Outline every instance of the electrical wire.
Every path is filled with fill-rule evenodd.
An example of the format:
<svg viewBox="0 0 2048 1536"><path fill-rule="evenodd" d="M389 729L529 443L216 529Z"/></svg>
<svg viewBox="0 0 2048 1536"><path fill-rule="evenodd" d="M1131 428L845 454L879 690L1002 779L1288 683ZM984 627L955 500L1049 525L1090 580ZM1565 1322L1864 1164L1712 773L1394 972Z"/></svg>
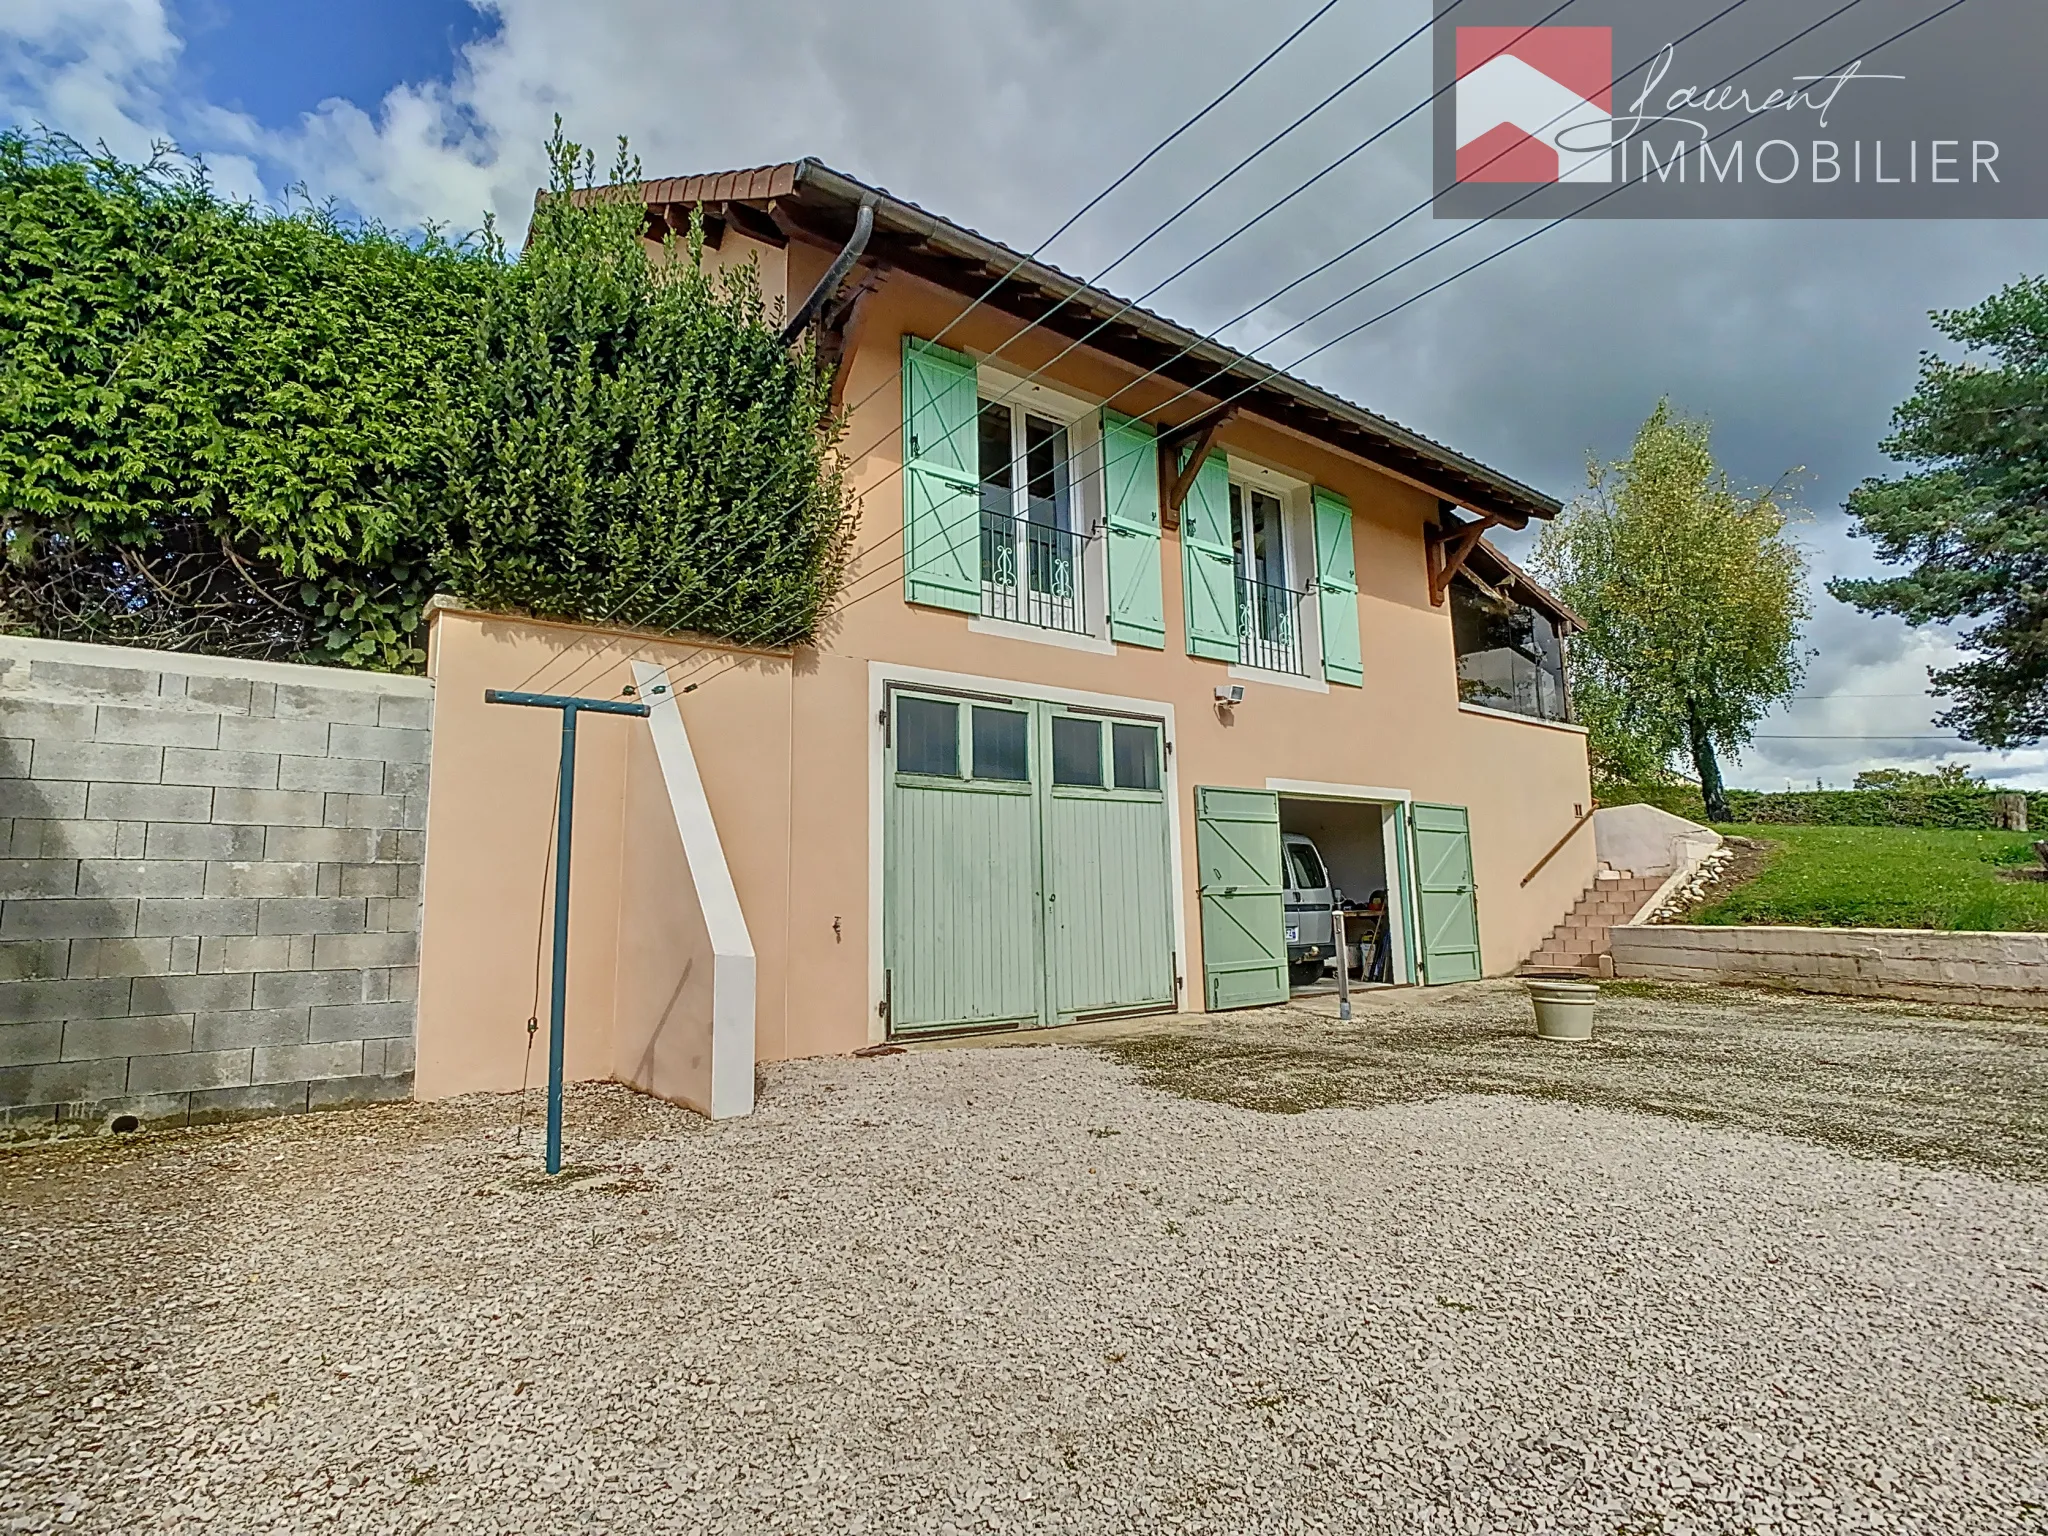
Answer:
<svg viewBox="0 0 2048 1536"><path fill-rule="evenodd" d="M1533 240L1626 189L1628 183L1624 180L1614 188L1591 201L1583 207L1548 221L1529 233L1473 262L1458 271L1410 296L1399 303L1342 332L1303 355L1285 369L1273 369L1262 378L1248 385L1221 403L1226 404L1268 381L1284 371L1291 371L1305 362L1376 323L1402 311L1466 275ZM1847 0L1844 4L1804 29L1781 42L1765 53L1734 71L1716 85L1723 84L1787 47L1860 4L1863 0ZM1901 29L1874 46L1862 51L1861 57L1867 57L1917 31L1966 4L1970 0L1949 0L1949 2L1923 18ZM1540 185L1510 203L1496 213L1428 248L1389 271L1398 270L1474 228L1478 227L1499 214L1507 211L1543 189ZM890 586L882 586L846 599L833 612L839 613L865 599L890 590ZM725 671L731 670L738 663L725 659L725 665L718 671L685 688L678 688L677 692L694 691L714 680ZM1738 121L1703 139L1702 143L1710 142L1744 125ZM904 555L900 553L875 572L864 572L860 580L885 570L890 566L901 563ZM702 670L704 666L718 664L713 661L701 664L696 670ZM1848 60L1837 68L1847 68ZM1192 391L1183 391L1183 395ZM900 468L892 474L900 472ZM1941 738L1925 738L1931 740Z"/></svg>
<svg viewBox="0 0 2048 1536"><path fill-rule="evenodd" d="M1397 313L1464 276L1566 222L1627 188L1626 180L1581 208L1553 219L1527 234L1465 267L1397 304L1344 331L1285 366L1271 368L1263 375L1222 400L1203 414L1211 414L1284 373L1291 371L1305 362L1367 328ZM1532 188L1500 209L1471 224L1467 225L1340 295L1263 344L1269 346L1378 283L1423 259L1441 248L1504 215L1523 202L1545 190L1545 186L1539 185ZM1862 0L1845 0L1844 4L1807 27L1778 43L1753 60L1724 76L1716 88L1786 48L1860 4ZM1951 0L1950 4L1895 34L1875 47L1883 48L1963 4L1968 0ZM1433 199L1425 199L1354 246L1354 251L1429 206ZM1199 384L1187 387L1155 410L1164 410L1230 371L1234 363L1213 372ZM855 585L875 576L885 575L892 567L901 563L906 552L900 553L876 567L863 571L855 579ZM1730 4L1676 40L1682 42L1736 9L1747 0L1733 0ZM855 559L879 549L900 536L900 531L891 529L863 550L855 552ZM833 611L839 613L868 597L889 589L885 586L847 597ZM1102 404L1109 404L1146 379L1155 375L1174 358L1127 384ZM863 494L868 494L886 484L902 472L904 466L900 464L873 484L863 488ZM1647 59L1624 70L1614 78L1617 84L1650 61ZM1084 472L1083 478L1098 473L1106 473L1111 464L1105 453L1100 471L1093 467ZM1730 125L1719 133L1707 136L1702 142L1708 142L1743 125L1739 122ZM736 644L744 647L752 640L750 636L733 637ZM1192 344L1176 356L1185 356L1192 348ZM597 665L601 667L607 663L599 658ZM1247 354L1247 359L1256 360L1255 354ZM1560 118L1554 117L1550 123L1555 123Z"/></svg>
<svg viewBox="0 0 2048 1536"><path fill-rule="evenodd" d="M942 340L1026 266L1159 155L1229 99L1341 1L1327 0L1240 76L1135 162L1028 252L1016 259L1009 268L942 328L931 340ZM1088 287L1129 258L1163 230L1193 208L1236 173L1361 80L1401 46L1406 46L1403 41L1319 104L1176 210L1168 219L1091 279ZM657 577L651 573L640 587L619 602L599 624L609 624L642 595ZM847 408L849 416L902 376L900 366ZM519 686L522 692L556 660L550 657ZM748 501L758 500L768 488L757 488ZM786 470L779 474L774 484L779 485ZM1450 0L1453 8L1463 0ZM1052 311L1038 320L1048 319Z"/></svg>
<svg viewBox="0 0 2048 1536"><path fill-rule="evenodd" d="M1056 355L1040 365L1023 378L1005 390L993 400L985 402L986 406L1003 405L1045 372L1131 309L1179 276L1184 274L1209 256L1214 254L1237 237L1255 225L1268 215L1274 212L1356 155L1360 151L1376 142L1388 132L1432 103L1451 88L1451 83L1447 83L1405 111L1333 162L1284 195L1252 218L1239 225L1235 230L1210 246L1163 281L1133 300L1123 301L1117 310L1102 320L1080 337L1072 341ZM1198 341L1189 344L1169 358L1127 383L1100 404L1105 406L1113 404L1138 386L1189 354L1200 342L1212 342L1225 331L1302 284L1349 257L1431 205L1433 197L1424 199L1403 214L1341 252L1293 280L1278 290L1213 330ZM1469 231L1474 225L1463 229L1406 261L1368 281L1342 294L1274 336L1266 339L1261 346L1270 346L1299 330L1336 307L1368 288L1410 265L1443 245ZM1292 131L1292 127L1297 127L1339 94L1403 48L1431 24L1426 22L1424 27L1410 34L1381 56L1337 92L1328 97L1309 113L1298 119L1287 131ZM1669 47L1688 40L1743 5L1748 0L1732 0L1723 9L1713 14L1673 41ZM1190 394L1199 392L1202 387L1229 371L1227 367L1214 372L1199 385L1184 389L1154 411L1167 409ZM1037 328L1053 312L1048 310L1047 315L1039 316L1001 343L990 356L996 356L1022 336ZM871 544L854 552L850 559L852 564L858 564L861 559L886 545L897 534L893 532L886 532ZM1232 174L1273 143L1277 142L1283 132L1242 161L1222 178L1210 184L1210 188L1197 196L1207 196L1207 190L1213 190ZM1555 17L1575 0L1561 0L1559 4L1538 21L1523 29L1524 36ZM762 621L758 622L754 630L738 642L744 645L772 633L772 627L763 627L769 615L764 615ZM1618 85L1637 69L1645 66L1655 58L1655 53L1618 73L1611 84ZM863 488L863 494L867 494L885 485L901 471L903 467L900 463L897 469L891 471L873 484ZM676 598L656 609L640 627L655 627L651 621L661 616L681 598ZM900 556L878 568L863 572L855 578L856 582L866 579L869 575L878 574L886 570L889 566L900 562ZM1534 190L1503 209L1476 222L1481 225L1517 205L1527 197L1536 194ZM863 401L871 399L878 390L901 375L900 365L880 386L861 397ZM718 568L722 569L730 566L740 553L734 550L727 555ZM949 442L956 433L964 428L965 422L948 430L941 443ZM893 430L870 444L866 451L871 451L894 434ZM1560 120L1566 114L1560 113L1541 126L1548 127ZM1075 296L1071 293L1054 306L1055 310L1070 301ZM1097 472L1092 469L1084 473L1083 480ZM1508 151L1504 150L1496 153L1493 159L1497 160ZM1012 472L1016 469L1018 461L1013 459L1011 463ZM1109 465L1105 461L1101 471L1106 474ZM594 663L601 668L605 664L601 658ZM1260 383L1265 382L1275 375L1270 373ZM1790 41L1797 41L1796 37L1779 46L1789 46ZM1452 0L1453 8L1461 0ZM1255 353L1246 355L1255 358ZM1445 15L1451 7L1446 7ZM1850 0L1851 5L1858 1ZM848 604L841 603L842 608ZM1084 290L1076 289L1076 293ZM1146 242L1140 241L1139 246ZM1823 21L1833 18L1823 18ZM858 600L854 598L847 602ZM1135 245L1132 250L1139 248ZM1769 57L1768 53L1762 57Z"/></svg>
<svg viewBox="0 0 2048 1536"><path fill-rule="evenodd" d="M526 1039L522 1078L515 1122L515 1151L523 1150L523 1121L529 1083L534 1042L539 1029L538 1018L553 854L557 839L556 821L559 816L561 770L559 760L550 799L556 806L556 814L548 818L549 834L545 843L543 869L538 903L532 998L529 1017L526 1024Z"/></svg>
<svg viewBox="0 0 2048 1536"><path fill-rule="evenodd" d="M1274 212L1276 212L1407 120L1429 106L1454 86L1455 82L1448 82L1400 114L1330 164L1327 165L1132 300L1121 301L1114 313L1100 319L1079 338L1072 339L1066 347L988 403L990 406L1006 404L1038 377L1127 313L1231 243ZM1424 33L1463 1L1453 0L1441 11L1389 48L1363 70L1213 181L1201 192L1105 267L1056 303L1003 340L988 356L999 357L1011 346L1043 325L1051 316L1067 306L1079 294L1087 291L1134 253L1255 159L1317 114ZM1428 207L1432 199L1426 199L1413 210L1278 290L1201 339L1213 342L1220 333L1355 253L1418 211ZM1191 351L1192 345L1184 348L1167 361L1128 384L1104 405L1123 395ZM1672 46L1695 35L1748 0L1736 0L1674 41ZM849 408L849 414L901 377L901 364ZM1535 22L1523 28L1521 36L1526 36L1553 19L1576 0L1563 0ZM629 599L615 606L609 615L596 621L600 625L610 623L632 601L645 591L654 578L651 575ZM930 340L941 340L963 317L994 292L993 288L986 291ZM745 546L728 551L715 570L726 570L745 554ZM1331 305L1262 344L1268 346L1327 311ZM857 453L855 457L871 452L896 433L892 429ZM1644 67L1654 55L1616 76L1614 84L1619 84L1634 68ZM856 558L882 546L886 538L856 553ZM657 616L680 600L681 594L655 610ZM952 428L940 439L941 446L949 441L961 427ZM635 627L651 627L652 614ZM1544 128L1560 120L1564 113L1544 124ZM543 670L553 664L553 658L541 664ZM782 482L780 474L770 485L779 485ZM762 492L758 490L749 499L757 499ZM1177 401L1190 391L1183 391L1182 395L1174 397ZM1504 149L1492 158L1498 160ZM1012 461L1012 469L1016 467L1016 461Z"/></svg>

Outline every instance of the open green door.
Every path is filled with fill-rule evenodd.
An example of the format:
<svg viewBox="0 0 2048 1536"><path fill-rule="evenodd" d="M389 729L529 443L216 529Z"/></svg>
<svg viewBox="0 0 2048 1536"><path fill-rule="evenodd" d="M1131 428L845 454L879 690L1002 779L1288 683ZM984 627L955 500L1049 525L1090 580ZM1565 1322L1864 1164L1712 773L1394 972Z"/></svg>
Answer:
<svg viewBox="0 0 2048 1536"><path fill-rule="evenodd" d="M1423 981L1431 985L1473 980L1481 976L1480 954L1468 812L1464 807L1415 803L1412 808L1416 882L1420 919Z"/></svg>
<svg viewBox="0 0 2048 1536"><path fill-rule="evenodd" d="M1197 845L1206 1007L1217 1010L1285 1003L1290 995L1284 925L1278 795L1270 791L1197 787Z"/></svg>

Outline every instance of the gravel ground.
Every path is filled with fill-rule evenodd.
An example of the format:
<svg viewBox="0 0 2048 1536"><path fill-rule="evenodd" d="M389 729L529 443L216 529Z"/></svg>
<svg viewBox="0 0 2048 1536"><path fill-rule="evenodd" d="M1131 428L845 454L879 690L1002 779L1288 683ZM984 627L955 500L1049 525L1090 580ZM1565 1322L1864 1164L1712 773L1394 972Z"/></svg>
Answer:
<svg viewBox="0 0 2048 1536"><path fill-rule="evenodd" d="M1954 1010L1715 987L1625 981L1604 983L1595 1041L1566 1048L1532 1050L1530 1001L1519 983L1493 982L1436 990L1378 990L1354 994L1354 1022L1338 1024L1334 994L1300 998L1294 1007L1071 1030L1138 1068L1144 1082L1189 1096L1273 1111L1384 1104L1478 1092L1635 1110L1713 1125L1770 1131L1861 1154L2048 1182L2048 1016L2009 1010Z"/></svg>
<svg viewBox="0 0 2048 1536"><path fill-rule="evenodd" d="M0 1156L0 1530L476 1533L1104 1531L2037 1532L2048 1530L2048 1185L1608 1106L1493 1092L1279 1115L1155 1088L1103 1050L1053 1046L799 1063L772 1069L756 1116L722 1125L607 1087L571 1095L571 1176L548 1182L512 1143L510 1100L466 1100L77 1144Z"/></svg>

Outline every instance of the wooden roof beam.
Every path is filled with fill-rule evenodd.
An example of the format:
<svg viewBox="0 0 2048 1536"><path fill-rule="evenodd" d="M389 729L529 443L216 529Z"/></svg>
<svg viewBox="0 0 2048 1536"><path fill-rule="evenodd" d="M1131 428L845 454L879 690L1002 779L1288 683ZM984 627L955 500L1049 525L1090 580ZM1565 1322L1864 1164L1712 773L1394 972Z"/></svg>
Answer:
<svg viewBox="0 0 2048 1536"><path fill-rule="evenodd" d="M1443 606L1449 586L1487 531L1503 520L1494 514L1484 514L1474 521L1447 528L1436 525L1425 526L1425 557L1428 570L1430 600L1433 606Z"/></svg>
<svg viewBox="0 0 2048 1536"><path fill-rule="evenodd" d="M1211 451L1217 433L1236 413L1235 407L1226 407L1177 427L1161 432L1157 444L1160 461L1161 521L1164 528L1178 530L1182 506L1198 472ZM1180 450L1191 445L1192 449L1182 462Z"/></svg>
<svg viewBox="0 0 2048 1536"><path fill-rule="evenodd" d="M750 239L779 248L787 245L788 237L776 219L769 213L749 203L735 201L721 205L721 212L731 226Z"/></svg>
<svg viewBox="0 0 2048 1536"><path fill-rule="evenodd" d="M669 203L660 206L659 213L662 224L681 241L687 239L693 210L704 207L703 218L704 242L706 247L715 250L721 246L726 226L724 217L701 204Z"/></svg>

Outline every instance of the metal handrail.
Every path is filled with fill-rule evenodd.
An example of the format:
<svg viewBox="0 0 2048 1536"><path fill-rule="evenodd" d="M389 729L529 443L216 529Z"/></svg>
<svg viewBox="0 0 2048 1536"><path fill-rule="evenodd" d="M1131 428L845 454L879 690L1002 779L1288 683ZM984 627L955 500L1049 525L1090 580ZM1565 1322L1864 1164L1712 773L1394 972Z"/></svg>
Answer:
<svg viewBox="0 0 2048 1536"><path fill-rule="evenodd" d="M1091 534L984 508L981 512L981 612L986 616L1071 633L1089 633L1089 621L1085 601L1085 551Z"/></svg>
<svg viewBox="0 0 2048 1536"><path fill-rule="evenodd" d="M1238 618L1240 662L1246 666L1306 676L1300 609L1308 594L1280 585L1256 581L1240 573L1238 581Z"/></svg>
<svg viewBox="0 0 2048 1536"><path fill-rule="evenodd" d="M1582 828L1593 820L1593 811L1583 811L1570 827L1537 862L1521 880L1521 885L1525 887L1530 883Z"/></svg>

